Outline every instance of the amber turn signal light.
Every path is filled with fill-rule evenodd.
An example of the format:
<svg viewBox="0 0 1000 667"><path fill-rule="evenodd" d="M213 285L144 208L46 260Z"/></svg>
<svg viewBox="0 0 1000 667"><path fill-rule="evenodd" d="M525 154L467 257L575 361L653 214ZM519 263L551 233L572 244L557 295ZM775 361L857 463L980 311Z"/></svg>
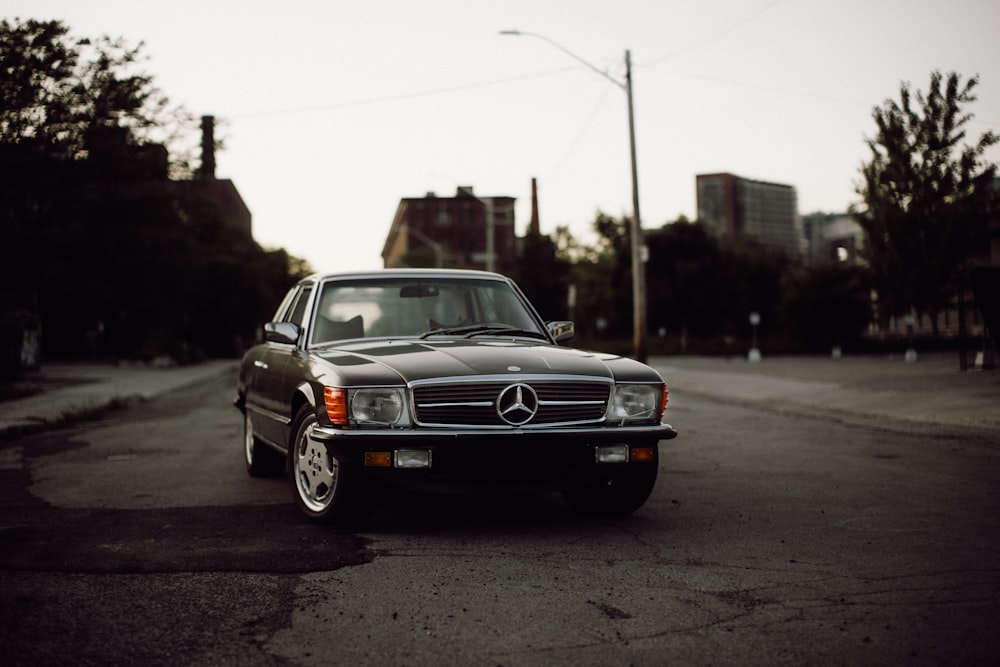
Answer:
<svg viewBox="0 0 1000 667"><path fill-rule="evenodd" d="M347 392L344 388L324 387L324 399L327 415L331 422L336 425L348 425L347 397Z"/></svg>
<svg viewBox="0 0 1000 667"><path fill-rule="evenodd" d="M654 460L655 456L654 448L650 447L633 447L630 451L630 462L651 462Z"/></svg>
<svg viewBox="0 0 1000 667"><path fill-rule="evenodd" d="M365 452L364 457L364 466L369 467L392 467L392 452Z"/></svg>

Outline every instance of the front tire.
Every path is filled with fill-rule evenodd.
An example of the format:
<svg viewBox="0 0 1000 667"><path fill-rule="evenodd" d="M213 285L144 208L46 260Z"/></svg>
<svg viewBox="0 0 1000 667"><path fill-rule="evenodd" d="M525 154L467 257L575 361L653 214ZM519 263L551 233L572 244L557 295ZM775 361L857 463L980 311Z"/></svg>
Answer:
<svg viewBox="0 0 1000 667"><path fill-rule="evenodd" d="M647 463L624 463L622 470L607 480L600 483L578 488L563 490L562 495L573 510L580 514L588 516L622 516L630 514L640 508L646 501L654 488L658 472L658 456L654 456L654 461Z"/></svg>
<svg viewBox="0 0 1000 667"><path fill-rule="evenodd" d="M368 514L372 506L370 494L359 477L360 471L353 469L334 455L323 441L311 438L311 434L318 420L311 405L306 404L299 411L293 421L289 446L289 477L297 504L302 511L309 519L320 522L341 523L359 520Z"/></svg>

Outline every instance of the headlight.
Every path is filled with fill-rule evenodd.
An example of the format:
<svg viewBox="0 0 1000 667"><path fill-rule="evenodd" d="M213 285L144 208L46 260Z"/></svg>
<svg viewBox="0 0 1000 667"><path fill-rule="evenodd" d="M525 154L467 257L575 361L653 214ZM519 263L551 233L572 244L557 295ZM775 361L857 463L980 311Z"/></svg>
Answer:
<svg viewBox="0 0 1000 667"><path fill-rule="evenodd" d="M401 390L390 388L367 388L351 390L350 411L352 421L363 424L393 425L397 423L402 415L404 402Z"/></svg>
<svg viewBox="0 0 1000 667"><path fill-rule="evenodd" d="M608 421L614 423L623 423L635 421L649 421L660 418L662 390L662 385L640 385L624 384L615 386L614 394L609 405L607 417Z"/></svg>

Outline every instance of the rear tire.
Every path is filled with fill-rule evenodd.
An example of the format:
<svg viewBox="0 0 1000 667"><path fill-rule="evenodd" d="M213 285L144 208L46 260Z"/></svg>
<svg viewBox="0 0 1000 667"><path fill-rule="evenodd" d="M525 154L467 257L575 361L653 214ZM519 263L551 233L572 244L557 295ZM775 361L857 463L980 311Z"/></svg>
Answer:
<svg viewBox="0 0 1000 667"><path fill-rule="evenodd" d="M273 477L282 473L284 469L284 459L279 453L264 443L254 435L253 427L248 410L244 409L244 448L246 468L249 475L253 477Z"/></svg>
<svg viewBox="0 0 1000 667"><path fill-rule="evenodd" d="M622 470L604 482L583 487L564 490L561 494L575 512L588 516L622 516L630 514L640 508L646 501L654 488L658 472L658 454L652 462L622 464Z"/></svg>
<svg viewBox="0 0 1000 667"><path fill-rule="evenodd" d="M311 520L329 523L346 523L355 522L367 516L373 506L372 494L360 477L361 472L336 458L324 442L309 437L317 422L313 407L306 403L299 411L292 424L288 455L289 478L297 504L302 512Z"/></svg>

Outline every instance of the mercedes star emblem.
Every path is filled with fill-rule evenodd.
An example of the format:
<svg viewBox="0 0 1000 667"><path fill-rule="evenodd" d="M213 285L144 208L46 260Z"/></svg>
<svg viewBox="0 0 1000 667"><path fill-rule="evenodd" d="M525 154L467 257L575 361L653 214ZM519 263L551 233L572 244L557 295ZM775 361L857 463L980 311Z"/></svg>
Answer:
<svg viewBox="0 0 1000 667"><path fill-rule="evenodd" d="M503 421L514 426L519 426L527 423L534 417L538 410L539 402L535 390L527 384L520 383L510 385L501 391L498 397L496 406L498 414Z"/></svg>

